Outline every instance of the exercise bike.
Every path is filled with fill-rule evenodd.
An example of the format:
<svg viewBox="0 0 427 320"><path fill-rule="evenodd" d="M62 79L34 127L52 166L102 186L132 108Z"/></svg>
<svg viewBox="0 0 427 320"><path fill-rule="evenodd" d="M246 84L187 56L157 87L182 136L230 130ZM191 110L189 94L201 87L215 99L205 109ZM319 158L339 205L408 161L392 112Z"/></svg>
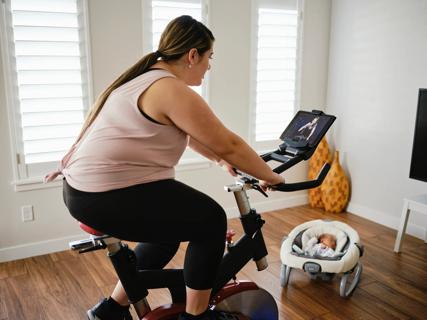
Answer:
<svg viewBox="0 0 427 320"><path fill-rule="evenodd" d="M253 282L237 280L236 275L250 260L254 260L258 271L262 271L268 267L267 256L268 252L263 238L262 227L265 222L257 212L250 205L246 191L255 190L267 197L266 193L262 190L257 179L236 170L238 177L233 185L224 186L226 191L233 192L240 214L240 219L244 232L243 236L235 243L231 243L231 239L227 239L227 251L223 256L211 295L210 307L217 310L238 313L243 315L234 319L269 320L277 320L279 316L278 307L272 295ZM77 250L81 253L103 249L107 249L108 255L131 303L134 307L139 319L144 320L168 320L177 319L178 315L185 310L186 293L182 269L138 270L136 266L136 258L134 252L121 240L98 232L85 225L80 224L82 229L92 235L89 239L71 242L70 246L72 250ZM272 170L279 174L303 160L307 160L311 157L320 141L334 121L335 117L316 110L311 112L299 111L279 138L283 141L277 150L261 155L264 161L275 161L280 164ZM329 170L330 165L326 163L315 180L296 183L285 183L273 186L275 190L285 192L301 190L317 187L322 183ZM147 301L148 289L157 289L168 288L171 296L171 304L162 306L151 310ZM296 139L298 130L315 117L319 117L319 123L314 134L307 140Z"/></svg>

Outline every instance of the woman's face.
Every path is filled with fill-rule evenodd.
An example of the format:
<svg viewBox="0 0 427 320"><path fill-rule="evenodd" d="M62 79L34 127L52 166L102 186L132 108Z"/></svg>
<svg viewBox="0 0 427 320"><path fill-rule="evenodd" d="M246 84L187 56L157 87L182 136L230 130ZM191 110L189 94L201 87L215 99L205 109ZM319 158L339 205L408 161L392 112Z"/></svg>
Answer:
<svg viewBox="0 0 427 320"><path fill-rule="evenodd" d="M201 55L200 56L197 52L198 59L194 59L197 61L192 65L191 64L190 74L191 76L189 85L193 86L197 86L201 85L203 79L205 74L210 68L210 59L212 59L213 54L213 50L212 48L207 51Z"/></svg>

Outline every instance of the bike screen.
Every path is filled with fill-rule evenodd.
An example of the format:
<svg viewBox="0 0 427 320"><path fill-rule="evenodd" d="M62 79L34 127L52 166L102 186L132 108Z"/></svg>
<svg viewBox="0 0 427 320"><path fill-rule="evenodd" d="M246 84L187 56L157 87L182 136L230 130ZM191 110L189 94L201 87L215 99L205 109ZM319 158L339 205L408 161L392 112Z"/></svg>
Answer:
<svg viewBox="0 0 427 320"><path fill-rule="evenodd" d="M323 114L318 114L311 112L303 111L299 111L279 138L286 143L296 146L307 146L312 147L317 146L321 139L335 120L334 116Z"/></svg>

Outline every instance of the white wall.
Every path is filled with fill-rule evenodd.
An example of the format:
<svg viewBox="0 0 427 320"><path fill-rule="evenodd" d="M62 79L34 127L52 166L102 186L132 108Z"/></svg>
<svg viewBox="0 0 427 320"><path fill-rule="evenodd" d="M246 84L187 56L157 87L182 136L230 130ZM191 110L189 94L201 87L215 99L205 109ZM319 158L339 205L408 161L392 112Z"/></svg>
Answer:
<svg viewBox="0 0 427 320"><path fill-rule="evenodd" d="M427 183L408 179L417 104L418 88L427 88L427 0L411 0L407 1L395 0L339 0L332 3L327 111L338 116L334 128L334 144L342 153L341 159L352 180L352 193L349 211L394 228L398 225L404 197L427 192ZM427 223L427 217L416 213L410 217L409 232L423 239Z"/></svg>
<svg viewBox="0 0 427 320"><path fill-rule="evenodd" d="M12 159L7 114L3 73L3 66L0 65L0 143L2 151L0 157L0 261L10 260L67 248L68 241L79 238L81 234L77 225L68 213L62 202L61 188L44 189L24 192L15 192L10 182L14 179L12 171ZM211 2L210 10L211 14L210 24L217 40L215 44L215 58L210 76L210 101L217 113L232 130L247 139L249 115L250 11L250 0L216 0ZM141 56L142 42L141 0L118 1L114 0L89 0L94 95L98 95L119 73L132 64ZM326 68L329 33L329 16L330 0L321 2L311 0L306 2L307 17L305 21L304 40L304 47L311 48L304 53L302 64L304 67L301 82L301 107L325 106L327 72ZM226 208L230 216L237 214L233 196L224 192L222 186L234 182L229 176L216 166L188 171L178 171L177 178L209 194ZM259 211L263 211L306 203L306 192L290 194L274 193L268 200L254 193L250 194L252 203ZM20 217L20 207L29 204L34 205L35 221L23 223ZM306 169L304 164L290 171L285 177L290 181L304 180Z"/></svg>
<svg viewBox="0 0 427 320"><path fill-rule="evenodd" d="M303 109L310 110L315 107L323 110L326 105L327 84L329 51L330 17L331 7L331 1L327 1L305 0L306 5L303 12L304 20L303 36L304 40L302 54L301 68L302 84L302 93L300 102Z"/></svg>

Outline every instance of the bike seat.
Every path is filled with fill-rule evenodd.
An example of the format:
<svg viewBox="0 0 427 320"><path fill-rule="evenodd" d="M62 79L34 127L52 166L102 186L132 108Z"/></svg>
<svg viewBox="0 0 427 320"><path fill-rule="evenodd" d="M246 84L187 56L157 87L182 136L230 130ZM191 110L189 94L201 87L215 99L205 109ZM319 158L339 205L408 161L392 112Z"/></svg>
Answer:
<svg viewBox="0 0 427 320"><path fill-rule="evenodd" d="M97 236L104 236L104 234L103 233L96 230L80 222L79 221L79 225L82 230L92 235Z"/></svg>

